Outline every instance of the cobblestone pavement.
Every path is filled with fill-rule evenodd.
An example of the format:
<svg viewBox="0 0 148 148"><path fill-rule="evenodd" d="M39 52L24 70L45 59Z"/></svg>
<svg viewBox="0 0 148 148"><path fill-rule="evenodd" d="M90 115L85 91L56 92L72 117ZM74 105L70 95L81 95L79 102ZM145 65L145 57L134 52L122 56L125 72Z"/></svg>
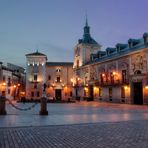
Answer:
<svg viewBox="0 0 148 148"><path fill-rule="evenodd" d="M140 121L129 121L125 122L107 123L82 124L72 125L45 126L44 127L38 126L40 127L30 127L8 128L0 128L0 148L98 148L148 148L148 120L142 120Z"/></svg>

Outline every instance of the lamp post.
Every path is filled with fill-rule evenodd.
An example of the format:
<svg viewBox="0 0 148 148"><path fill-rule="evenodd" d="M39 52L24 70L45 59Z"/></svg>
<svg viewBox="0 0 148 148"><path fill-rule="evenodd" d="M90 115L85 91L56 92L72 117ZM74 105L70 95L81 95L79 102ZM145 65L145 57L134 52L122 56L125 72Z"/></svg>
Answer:
<svg viewBox="0 0 148 148"><path fill-rule="evenodd" d="M47 101L46 92L46 88L47 86L45 82L43 85L43 96L41 98L41 108L39 113L41 114L39 115L48 115L47 106Z"/></svg>

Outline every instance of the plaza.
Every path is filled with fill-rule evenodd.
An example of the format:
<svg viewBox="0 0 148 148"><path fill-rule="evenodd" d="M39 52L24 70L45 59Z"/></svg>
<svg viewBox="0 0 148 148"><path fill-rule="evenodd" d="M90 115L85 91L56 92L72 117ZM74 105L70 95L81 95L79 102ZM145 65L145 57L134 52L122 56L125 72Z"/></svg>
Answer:
<svg viewBox="0 0 148 148"><path fill-rule="evenodd" d="M40 116L39 113L40 108L40 104L37 104L32 110L24 111L19 111L14 108L9 104L6 105L7 115L5 116L0 116L0 148L6 148L4 147L10 148L21 147L30 148L41 147L39 148L62 147L80 148L82 147L91 148L100 147L98 148L114 147L123 148L127 147L146 148L148 144L148 110L147 106L143 106L123 104L119 104L99 102L78 102L74 103L49 103L47 107L49 114L48 116ZM31 106L31 103L16 103L15 105L21 108L27 108Z"/></svg>

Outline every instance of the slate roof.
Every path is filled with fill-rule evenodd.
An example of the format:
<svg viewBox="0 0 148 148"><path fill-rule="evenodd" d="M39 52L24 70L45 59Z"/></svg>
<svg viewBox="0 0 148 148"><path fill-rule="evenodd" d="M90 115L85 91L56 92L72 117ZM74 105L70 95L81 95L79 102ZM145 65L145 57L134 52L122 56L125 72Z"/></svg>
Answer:
<svg viewBox="0 0 148 148"><path fill-rule="evenodd" d="M98 57L93 60L94 61L89 61L86 65L88 64L100 62L105 62L103 61L109 60L114 58L118 58L119 57L124 56L132 52L142 50L140 49L148 48L148 43L144 43L143 38L139 39L129 39L128 42L131 41L129 42L137 43L132 46L134 47L129 47L128 44L122 44L120 43L116 44L116 48L106 48L106 50L104 51L98 51L97 53L98 55L102 52L104 52L104 54L103 56L96 56ZM105 52L112 50L115 51L118 45L119 47L120 45L121 49L119 51L111 53L112 54L105 54ZM148 33L144 33L143 37L144 36L148 36Z"/></svg>
<svg viewBox="0 0 148 148"><path fill-rule="evenodd" d="M78 40L78 43L81 44L81 43L88 44L92 44L98 46L102 46L94 40L91 36L90 31L90 26L89 28L87 20L86 18L86 23L84 27L84 29L83 38Z"/></svg>

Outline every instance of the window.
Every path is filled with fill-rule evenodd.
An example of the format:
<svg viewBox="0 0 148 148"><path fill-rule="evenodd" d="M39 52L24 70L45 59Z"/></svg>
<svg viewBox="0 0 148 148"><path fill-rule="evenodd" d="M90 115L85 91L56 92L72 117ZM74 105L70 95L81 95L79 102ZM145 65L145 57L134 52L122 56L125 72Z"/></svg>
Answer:
<svg viewBox="0 0 148 148"><path fill-rule="evenodd" d="M5 81L5 76L3 76L3 81Z"/></svg>
<svg viewBox="0 0 148 148"><path fill-rule="evenodd" d="M72 91L70 91L70 95L72 98Z"/></svg>
<svg viewBox="0 0 148 148"><path fill-rule="evenodd" d="M8 85L10 88L11 84L11 80L9 76L8 78Z"/></svg>
<svg viewBox="0 0 148 148"><path fill-rule="evenodd" d="M121 87L121 98L125 98L125 91L124 87Z"/></svg>
<svg viewBox="0 0 148 148"><path fill-rule="evenodd" d="M41 92L37 91L37 97L40 97L40 93Z"/></svg>
<svg viewBox="0 0 148 148"><path fill-rule="evenodd" d="M5 93L7 92L3 91L2 92L2 96L3 96L7 95Z"/></svg>
<svg viewBox="0 0 148 148"><path fill-rule="evenodd" d="M34 89L37 89L37 85L35 83L34 85Z"/></svg>
<svg viewBox="0 0 148 148"><path fill-rule="evenodd" d="M99 97L102 97L102 88L99 88Z"/></svg>
<svg viewBox="0 0 148 148"><path fill-rule="evenodd" d="M48 79L49 80L51 80L51 76L49 74Z"/></svg>
<svg viewBox="0 0 148 148"><path fill-rule="evenodd" d="M77 60L76 66L78 69L79 65L79 60Z"/></svg>
<svg viewBox="0 0 148 148"><path fill-rule="evenodd" d="M60 80L60 77L57 77L57 81L59 84Z"/></svg>
<svg viewBox="0 0 148 148"><path fill-rule="evenodd" d="M126 70L122 70L122 83L125 83L126 81L126 77L127 73L126 75Z"/></svg>
<svg viewBox="0 0 148 148"><path fill-rule="evenodd" d="M110 76L111 83L114 83L114 76L112 72L111 71Z"/></svg>
<svg viewBox="0 0 148 148"><path fill-rule="evenodd" d="M61 72L61 70L62 69L58 68L57 67L56 72Z"/></svg>
<svg viewBox="0 0 148 148"><path fill-rule="evenodd" d="M34 75L34 81L37 81L37 75Z"/></svg>
<svg viewBox="0 0 148 148"><path fill-rule="evenodd" d="M109 88L109 98L112 98L112 88Z"/></svg>
<svg viewBox="0 0 148 148"><path fill-rule="evenodd" d="M8 89L8 94L10 94L10 89Z"/></svg>
<svg viewBox="0 0 148 148"><path fill-rule="evenodd" d="M86 93L86 89L84 89L84 97L86 97L87 91Z"/></svg>
<svg viewBox="0 0 148 148"><path fill-rule="evenodd" d="M103 84L103 78L104 74L100 74L101 84Z"/></svg>
<svg viewBox="0 0 148 148"><path fill-rule="evenodd" d="M31 97L34 97L34 92L32 90L31 95Z"/></svg>
<svg viewBox="0 0 148 148"><path fill-rule="evenodd" d="M38 68L37 64L34 64L33 71L33 73L38 73L39 71L38 72Z"/></svg>

